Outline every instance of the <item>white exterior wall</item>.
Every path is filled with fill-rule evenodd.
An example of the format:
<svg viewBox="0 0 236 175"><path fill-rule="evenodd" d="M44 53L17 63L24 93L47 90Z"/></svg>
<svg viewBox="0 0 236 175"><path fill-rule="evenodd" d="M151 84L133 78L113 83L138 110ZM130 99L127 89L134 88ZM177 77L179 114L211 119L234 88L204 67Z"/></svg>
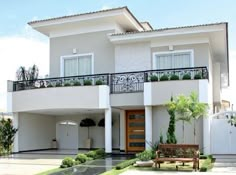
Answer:
<svg viewBox="0 0 236 175"><path fill-rule="evenodd" d="M143 42L141 43L133 43L120 45L116 45L115 48L115 72L123 72L138 71L147 70L151 69L151 50L150 43L147 43Z"/></svg>
<svg viewBox="0 0 236 175"><path fill-rule="evenodd" d="M19 129L18 133L19 145L19 151L35 150L40 149L47 149L51 148L51 142L56 136L56 132L55 117L53 116L35 114L23 113L19 113L19 119L18 117L19 123Z"/></svg>
<svg viewBox="0 0 236 175"><path fill-rule="evenodd" d="M80 115L72 116L57 116L56 119L56 123L60 122L61 121L67 121L65 120L73 121L77 123L79 128L78 131L79 132L78 135L79 136L78 143L79 148L86 148L85 141L87 139L88 135L88 128L86 127L81 127L79 126L82 119L89 118L93 119L97 125L102 118L104 118L104 114L78 114ZM89 128L89 137L92 138L92 148L105 148L105 128L103 127L94 126ZM119 117L118 115L113 113L112 116L113 125L112 128L112 147L115 148L119 148L119 126L120 128L119 121Z"/></svg>
<svg viewBox="0 0 236 175"><path fill-rule="evenodd" d="M165 107L161 106L154 106L153 109L152 114L153 112L152 125L153 131L152 135L153 137L152 138L153 142L159 141L160 135L161 133L161 131L164 138L164 143L166 140L166 134L168 129L169 123L169 119L170 117ZM201 118L196 124L197 140L197 145L198 143L200 147L200 151L202 151L203 147L203 123ZM193 124L185 123L185 143L190 144L190 143L193 144L194 142L193 128ZM177 123L176 121L176 131L175 131L177 139L177 143L182 143L182 121L178 121Z"/></svg>

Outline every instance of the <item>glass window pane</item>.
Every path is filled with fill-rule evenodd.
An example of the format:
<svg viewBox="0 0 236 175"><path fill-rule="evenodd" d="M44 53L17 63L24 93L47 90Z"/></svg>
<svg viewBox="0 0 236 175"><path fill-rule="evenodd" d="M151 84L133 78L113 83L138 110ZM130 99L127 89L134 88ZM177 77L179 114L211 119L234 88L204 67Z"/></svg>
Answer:
<svg viewBox="0 0 236 175"><path fill-rule="evenodd" d="M140 135L136 135L132 134L133 135L129 135L129 139L145 139L145 135L144 134Z"/></svg>
<svg viewBox="0 0 236 175"><path fill-rule="evenodd" d="M144 114L135 114L133 115L129 115L129 119L132 119L130 120L135 119L144 119L145 118Z"/></svg>
<svg viewBox="0 0 236 175"><path fill-rule="evenodd" d="M191 67L190 53L175 53L173 56L173 68L178 68Z"/></svg>
<svg viewBox="0 0 236 175"><path fill-rule="evenodd" d="M145 143L143 142L130 142L129 145L131 147L144 147L145 145Z"/></svg>
<svg viewBox="0 0 236 175"><path fill-rule="evenodd" d="M91 55L87 55L89 56L80 56L78 60L79 61L78 66L78 74L81 75L88 75L92 74L91 66L92 62Z"/></svg>
<svg viewBox="0 0 236 175"><path fill-rule="evenodd" d="M78 62L78 58L76 57L72 57L70 58L65 58L64 61L64 76L74 76L78 75L78 66L77 68Z"/></svg>
<svg viewBox="0 0 236 175"><path fill-rule="evenodd" d="M172 58L171 54L159 54L161 55L156 55L156 69L168 69L172 68Z"/></svg>

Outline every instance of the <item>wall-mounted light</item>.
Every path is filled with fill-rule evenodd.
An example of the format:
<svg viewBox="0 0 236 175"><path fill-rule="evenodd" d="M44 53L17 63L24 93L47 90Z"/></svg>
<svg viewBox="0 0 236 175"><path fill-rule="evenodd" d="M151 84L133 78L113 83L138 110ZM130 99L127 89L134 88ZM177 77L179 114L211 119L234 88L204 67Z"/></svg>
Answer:
<svg viewBox="0 0 236 175"><path fill-rule="evenodd" d="M74 47L72 51L74 55L75 54L77 53L77 49L75 48Z"/></svg>

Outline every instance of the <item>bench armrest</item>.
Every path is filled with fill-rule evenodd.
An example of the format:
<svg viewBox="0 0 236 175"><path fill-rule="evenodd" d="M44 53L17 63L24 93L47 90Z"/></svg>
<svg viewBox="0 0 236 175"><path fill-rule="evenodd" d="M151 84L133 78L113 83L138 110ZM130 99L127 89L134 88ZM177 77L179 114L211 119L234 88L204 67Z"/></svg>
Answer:
<svg viewBox="0 0 236 175"><path fill-rule="evenodd" d="M160 158L160 156L161 150L157 150L156 153L156 158Z"/></svg>
<svg viewBox="0 0 236 175"><path fill-rule="evenodd" d="M200 152L201 151L197 150L195 151L194 152L194 158L199 158L200 156Z"/></svg>

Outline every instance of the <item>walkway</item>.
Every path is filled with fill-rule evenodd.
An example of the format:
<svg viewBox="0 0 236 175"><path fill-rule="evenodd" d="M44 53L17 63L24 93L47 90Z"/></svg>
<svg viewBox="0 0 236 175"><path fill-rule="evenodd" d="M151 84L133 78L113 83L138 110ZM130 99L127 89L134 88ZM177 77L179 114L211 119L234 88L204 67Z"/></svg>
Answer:
<svg viewBox="0 0 236 175"><path fill-rule="evenodd" d="M60 166L62 160L65 156L69 156L73 157L75 156L77 152L68 151L64 150L64 151L57 152L59 151L44 151L25 153L15 154L5 157L0 157L0 175L31 175L35 174L52 169L57 168Z"/></svg>

